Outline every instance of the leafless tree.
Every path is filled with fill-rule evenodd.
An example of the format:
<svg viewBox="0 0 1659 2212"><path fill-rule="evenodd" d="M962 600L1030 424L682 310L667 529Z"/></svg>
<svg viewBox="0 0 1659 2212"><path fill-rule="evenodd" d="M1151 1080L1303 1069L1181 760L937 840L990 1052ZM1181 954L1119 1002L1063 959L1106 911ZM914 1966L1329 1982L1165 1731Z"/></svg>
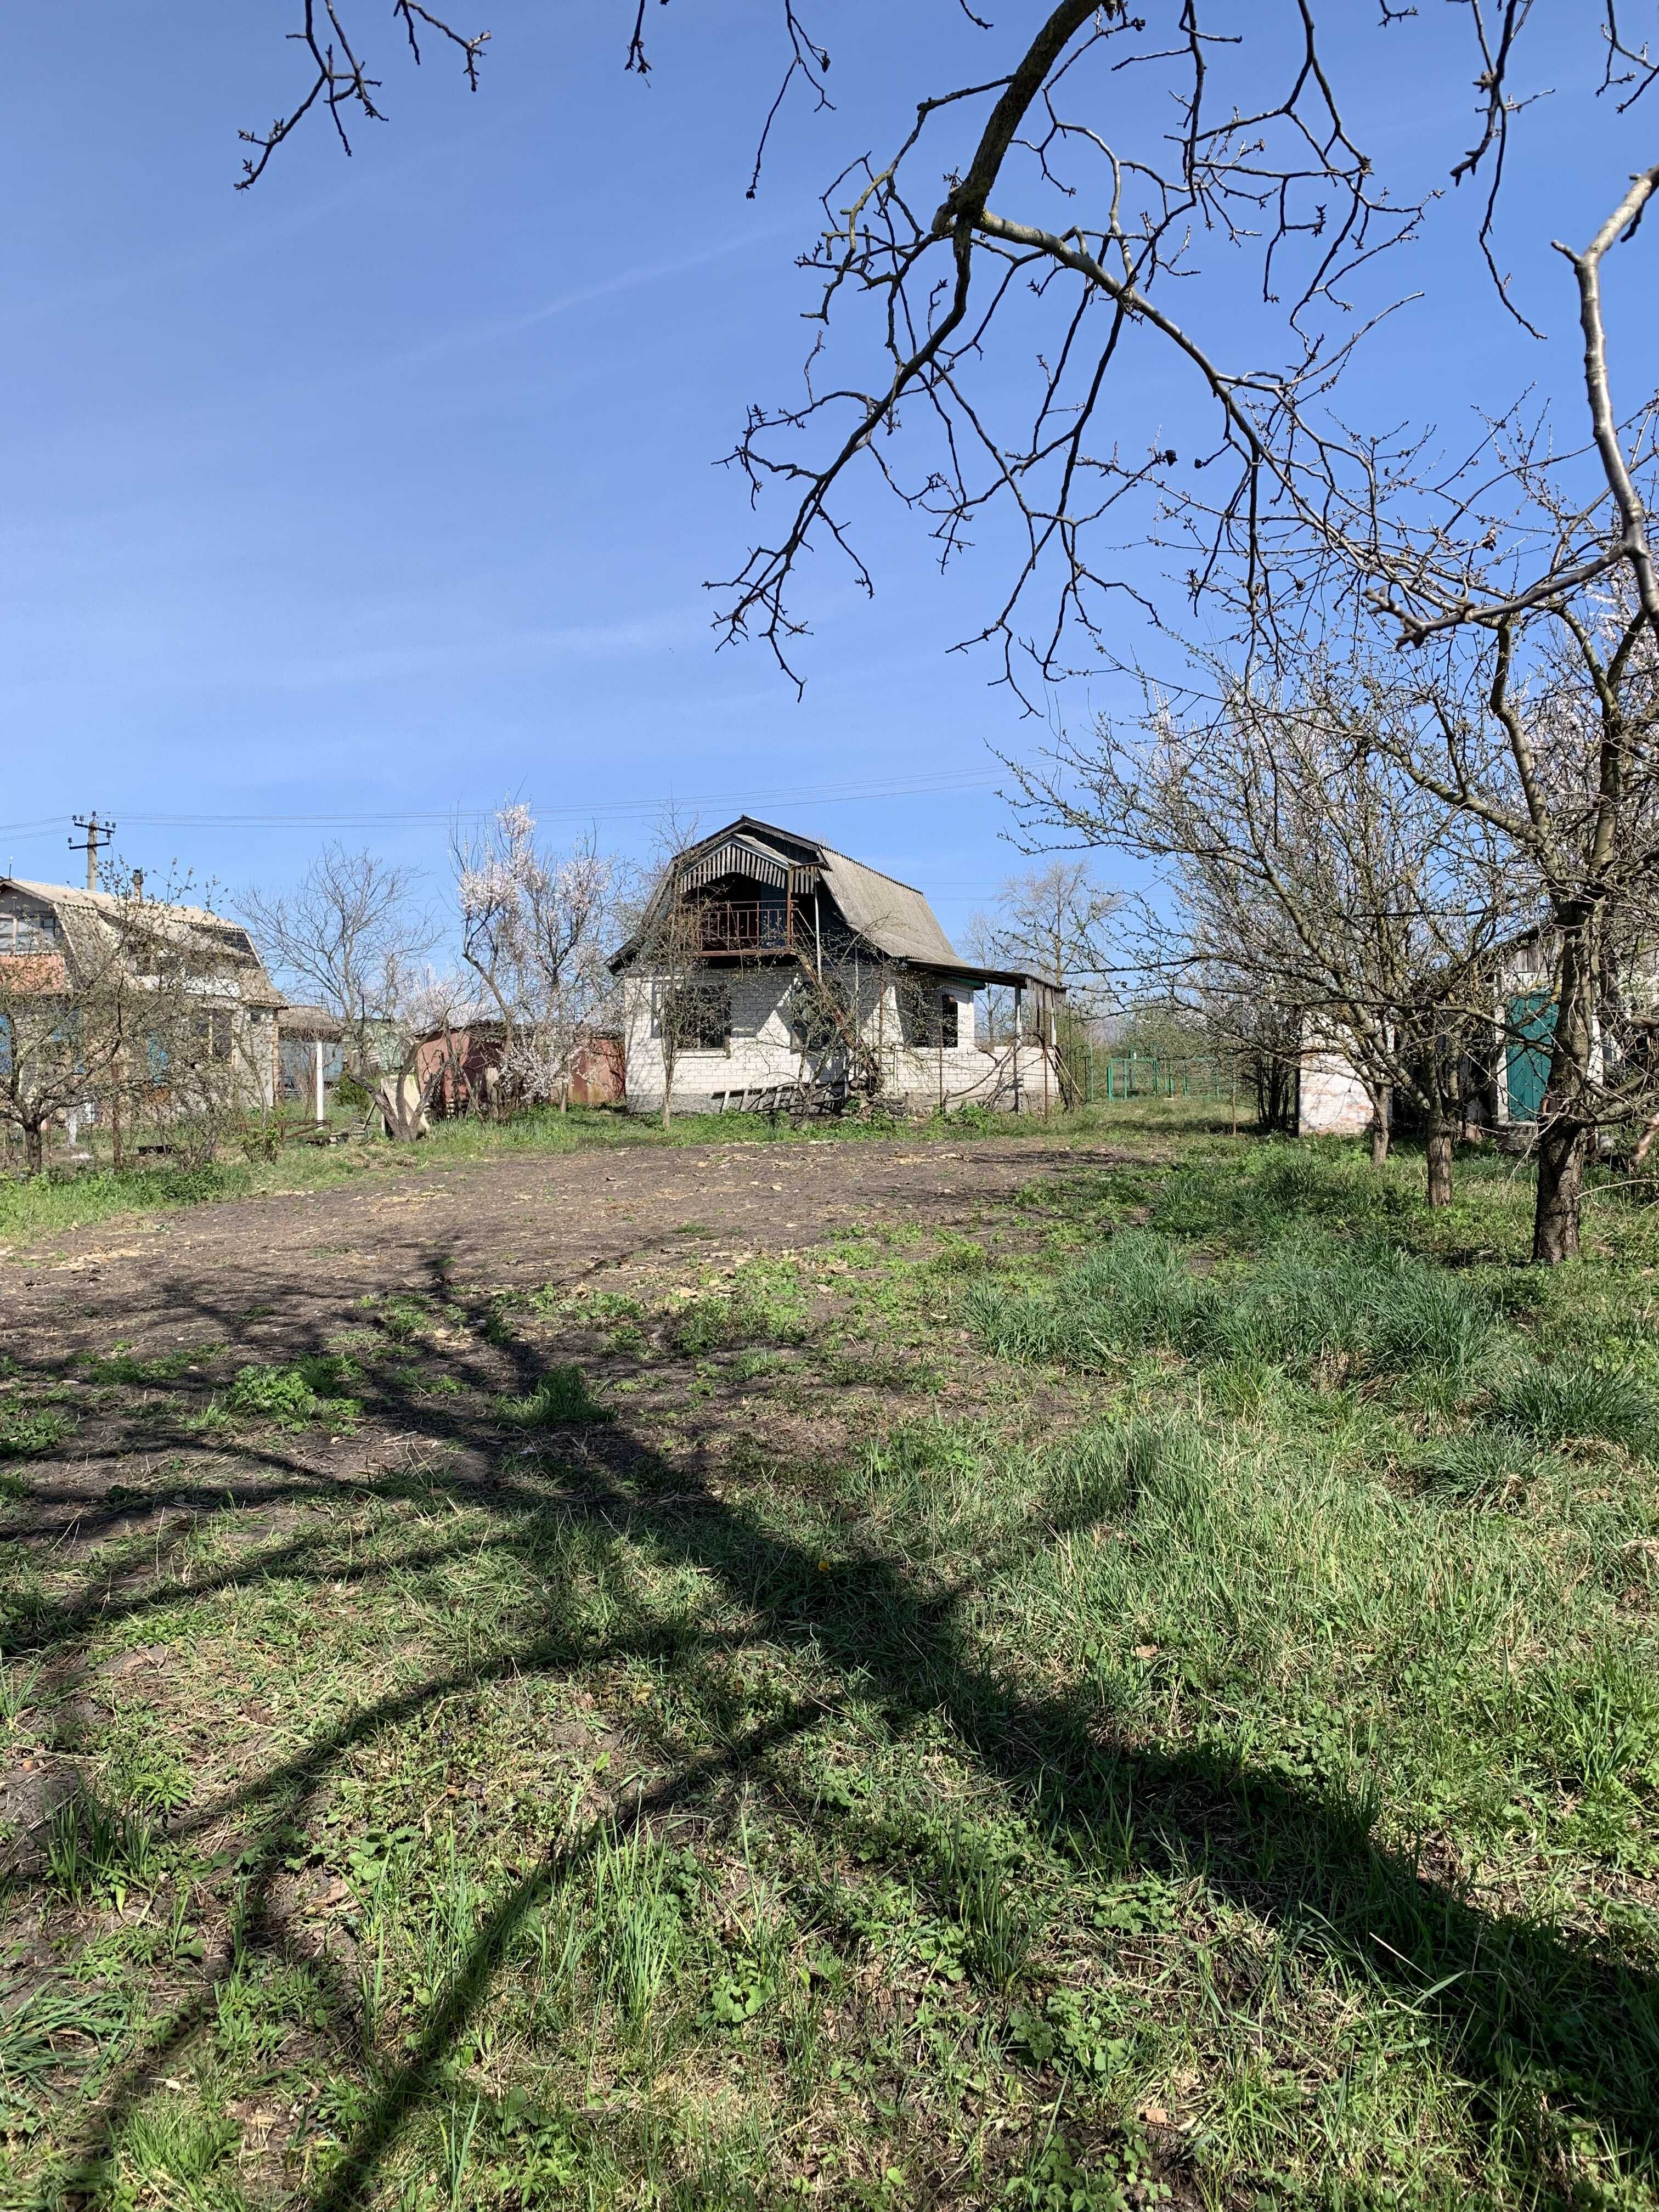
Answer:
<svg viewBox="0 0 1659 2212"><path fill-rule="evenodd" d="M250 890L238 901L239 911L285 986L298 996L313 995L343 1025L347 1071L371 1089L382 1072L380 1041L386 1026L397 1023L401 1001L439 935L434 917L419 898L419 872L363 849L354 853L332 842L325 846L290 891Z"/></svg>
<svg viewBox="0 0 1659 2212"><path fill-rule="evenodd" d="M1305 1034L1304 1013L1289 995L1285 980L1278 975L1252 975L1246 981L1224 969L1208 972L1196 965L1179 995L1212 1041L1224 1044L1232 1060L1236 1079L1254 1095L1258 1128L1263 1133L1292 1133L1295 1129L1298 1073Z"/></svg>
<svg viewBox="0 0 1659 2212"><path fill-rule="evenodd" d="M393 1012L377 1031L380 1070L374 1085L374 1099L385 1135L395 1142L411 1143L426 1134L432 1099L447 1076L458 1087L465 1082L461 1042L480 1016L474 979L458 969L441 969L429 965L401 979Z"/></svg>
<svg viewBox="0 0 1659 2212"><path fill-rule="evenodd" d="M637 980L635 1019L644 1023L659 1051L663 1074L662 1127L671 1127L674 1076L681 1056L714 1035L730 988L726 975L710 969L706 957L704 921L696 902L687 896L680 879L679 858L697 841L697 823L669 804L654 826L653 860L623 900L619 916L627 936L627 966Z"/></svg>
<svg viewBox="0 0 1659 2212"><path fill-rule="evenodd" d="M1046 772L1026 771L1027 805L1036 824L1145 855L1159 868L1171 903L1144 902L1138 934L1139 965L1214 1002L1243 1007L1264 997L1300 1016L1302 1050L1327 1048L1355 1067L1371 1102L1374 1157L1386 1157L1391 1092L1401 1092L1417 1105L1427 1133L1429 1202L1449 1203L1461 1079L1472 1025L1492 1029L1491 953L1504 929L1534 917L1517 902L1523 888L1500 868L1495 839L1455 803L1437 799L1392 761L1389 749L1423 719L1424 699L1408 673L1389 666L1312 662L1294 687L1239 682L1219 663L1209 702L1181 714L1153 699L1142 724L1124 734L1104 724L1092 740L1063 744Z"/></svg>
<svg viewBox="0 0 1659 2212"><path fill-rule="evenodd" d="M1489 638L1457 633L1440 656L1437 711L1387 733L1391 758L1431 800L1479 824L1539 888L1553 980L1550 1069L1539 1137L1534 1257L1549 1264L1577 1250L1583 1170L1596 1134L1646 1118L1653 1110L1646 1029L1659 999L1654 951L1659 945L1659 651L1632 579L1613 578L1569 590L1534 611L1504 612ZM1459 674L1477 679L1455 705L1451 682Z"/></svg>
<svg viewBox="0 0 1659 2212"><path fill-rule="evenodd" d="M1586 246L1556 245L1571 270L1582 342L1585 438L1562 442L1545 420L1511 408L1460 465L1442 466L1425 453L1365 452L1358 468L1333 476L1322 513L1323 544L1304 533L1297 578L1320 617L1356 578L1370 612L1425 665L1439 707L1429 727L1396 734L1392 756L1426 793L1497 837L1543 888L1556 948L1551 1071L1539 1143L1534 1258L1551 1265L1577 1251L1584 1164L1598 1131L1634 1109L1635 1079L1617 1097L1609 1093L1597 1012L1612 983L1611 943L1644 938L1654 878L1655 696L1659 678L1659 588L1647 517L1659 471L1659 399L1647 385L1622 406L1614 393L1603 305L1603 269L1614 246L1634 239L1659 180L1659 163L1638 173ZM1644 52L1621 44L1608 11L1608 85L1633 102L1655 80Z"/></svg>
<svg viewBox="0 0 1659 2212"><path fill-rule="evenodd" d="M1393 191L1385 166L1347 119L1353 79L1367 65L1359 25L1329 0L1271 0L1222 21L1212 0L1066 0L995 27L956 0L987 46L972 82L917 84L915 124L890 151L855 161L823 193L824 228L805 264L821 280L805 390L797 404L754 410L732 457L755 492L782 495L781 526L723 590L720 618L728 635L757 631L783 659L803 625L788 596L802 555L825 542L842 548L866 589L872 579L849 539L847 500L854 471L871 469L927 522L948 562L998 514L1012 521L1016 550L979 634L1000 646L1010 678L1025 687L1099 658L1104 605L1150 590L1112 548L1135 536L1130 510L1174 524L1184 550L1174 581L1194 596L1225 579L1240 585L1250 623L1270 631L1302 579L1283 550L1328 551L1349 532L1354 501L1389 457L1334 412L1333 391L1357 343L1394 306L1389 252L1417 234L1428 204ZM1462 57L1433 56L1430 116L1474 82L1474 118L1446 143L1445 173L1473 188L1479 246L1503 300L1521 323L1495 254L1493 224L1521 115L1541 90L1521 74L1534 43L1531 0L1472 0L1460 13ZM304 75L295 97L269 130L249 132L248 185L307 115L326 114L349 151L345 118L383 119L355 21L362 0L293 0ZM1629 109L1659 75L1613 0L1585 1L1567 50L1592 65L1559 88L1558 107L1595 79L1607 108ZM806 0L776 0L784 70L758 153L793 86L825 106L829 56ZM452 48L472 86L487 36L398 0L392 16L417 58L427 33ZM1188 386L1212 423L1184 465L1169 443L1166 379L1147 372L1157 357ZM1417 9L1382 1L1373 35L1397 45L1425 33ZM646 0L635 0L623 59L647 72ZM1638 200L1576 264L1589 296L1603 253ZM1338 65L1322 36L1339 19L1350 38Z"/></svg>
<svg viewBox="0 0 1659 2212"><path fill-rule="evenodd" d="M52 950L10 952L0 957L0 1127L15 1133L21 1141L27 1173L38 1176L45 1171L46 1133L66 1113L106 1091L135 1024L133 998L122 963L119 935L108 930L86 933L88 943L76 961Z"/></svg>
<svg viewBox="0 0 1659 2212"><path fill-rule="evenodd" d="M994 911L977 934L986 956L1000 966L1038 975L1066 988L1072 1006L1083 1014L1107 1011L1111 997L1108 977L1112 961L1102 933L1121 901L1118 894L1098 883L1093 856L1056 856L1045 864L1011 874L999 887Z"/></svg>

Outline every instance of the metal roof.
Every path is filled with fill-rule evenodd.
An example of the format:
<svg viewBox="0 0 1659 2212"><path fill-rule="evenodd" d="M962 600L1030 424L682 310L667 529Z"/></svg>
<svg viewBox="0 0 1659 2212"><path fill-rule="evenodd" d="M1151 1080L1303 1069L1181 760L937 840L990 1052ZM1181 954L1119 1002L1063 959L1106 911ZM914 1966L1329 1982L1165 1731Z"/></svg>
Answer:
<svg viewBox="0 0 1659 2212"><path fill-rule="evenodd" d="M746 874L773 889L805 894L816 880L829 893L851 930L879 954L891 960L944 972L969 981L1063 990L1040 976L961 960L921 890L817 841L744 815L688 848L665 867L652 897L650 912L661 902L672 877L682 890L696 889L728 873ZM636 933L611 959L613 970L627 965L643 933Z"/></svg>
<svg viewBox="0 0 1659 2212"><path fill-rule="evenodd" d="M246 929L240 923L203 908L149 899L125 898L108 892L0 876L0 892L15 891L50 907L59 918L71 954L88 963L106 958L113 924L130 925L139 915L157 933L179 939L206 937L230 963L252 972L252 982L244 984L238 994L245 1004L279 1009L287 1000L272 982Z"/></svg>

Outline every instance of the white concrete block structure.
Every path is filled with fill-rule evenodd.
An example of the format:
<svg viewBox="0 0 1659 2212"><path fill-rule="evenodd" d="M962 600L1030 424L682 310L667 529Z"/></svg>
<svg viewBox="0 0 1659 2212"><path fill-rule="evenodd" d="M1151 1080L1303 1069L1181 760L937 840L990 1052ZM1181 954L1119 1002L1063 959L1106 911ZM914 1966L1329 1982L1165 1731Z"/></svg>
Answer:
<svg viewBox="0 0 1659 2212"><path fill-rule="evenodd" d="M1374 1118L1373 1103L1356 1068L1337 1040L1305 1042L1301 1056L1297 1094L1297 1134L1304 1136L1363 1134L1370 1128Z"/></svg>
<svg viewBox="0 0 1659 2212"><path fill-rule="evenodd" d="M1003 1110L1032 1111L1057 1100L1054 1018L1060 992L1042 977L959 960L921 891L811 840L744 816L675 856L657 883L640 927L611 961L623 981L627 1104L636 1112L660 1112L671 1063L674 1110L730 1112L810 1095L822 1103L862 1093L916 1115L976 1103ZM975 992L993 983L1013 987L1019 1009L1015 1036L992 1048L976 1031Z"/></svg>

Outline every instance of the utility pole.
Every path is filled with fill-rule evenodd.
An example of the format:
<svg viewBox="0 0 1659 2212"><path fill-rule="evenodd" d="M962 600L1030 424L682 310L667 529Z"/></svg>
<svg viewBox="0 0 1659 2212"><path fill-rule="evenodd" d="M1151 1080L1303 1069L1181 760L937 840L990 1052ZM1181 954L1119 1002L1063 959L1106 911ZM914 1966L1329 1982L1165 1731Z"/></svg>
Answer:
<svg viewBox="0 0 1659 2212"><path fill-rule="evenodd" d="M87 855L86 889L91 892L98 889L97 874L98 854L101 848L110 842L118 825L112 821L101 821L94 811L89 817L72 817L74 825L86 832L84 842L78 842L72 837L69 842L70 850L84 850Z"/></svg>

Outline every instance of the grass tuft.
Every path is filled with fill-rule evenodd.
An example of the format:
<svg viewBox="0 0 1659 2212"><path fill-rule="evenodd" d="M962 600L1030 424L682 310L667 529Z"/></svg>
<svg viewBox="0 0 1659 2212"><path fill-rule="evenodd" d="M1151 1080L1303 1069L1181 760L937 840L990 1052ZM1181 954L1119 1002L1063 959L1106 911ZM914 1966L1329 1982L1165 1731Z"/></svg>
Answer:
<svg viewBox="0 0 1659 2212"><path fill-rule="evenodd" d="M1183 1247L1147 1231L1123 1231L1044 1291L1026 1291L992 1284L975 1284L963 1295L963 1313L988 1349L1000 1356L1084 1368L1108 1366L1126 1354L1162 1349L1212 1365L1227 1362L1275 1364L1295 1375L1387 1375L1420 1370L1462 1381L1474 1374L1496 1342L1498 1303L1492 1291L1399 1252L1273 1250L1255 1272L1223 1277L1196 1273Z"/></svg>
<svg viewBox="0 0 1659 2212"><path fill-rule="evenodd" d="M507 1425L527 1430L538 1430L567 1425L582 1425L609 1421L612 1417L610 1410L592 1399L583 1370L573 1364L555 1366L544 1376L532 1392L522 1395L506 1395L495 1401L498 1415Z"/></svg>
<svg viewBox="0 0 1659 2212"><path fill-rule="evenodd" d="M1641 1455L1652 1456L1658 1431L1654 1401L1640 1380L1626 1368L1534 1362L1494 1394L1493 1407L1499 1419L1516 1430L1547 1445L1594 1438L1617 1444Z"/></svg>

